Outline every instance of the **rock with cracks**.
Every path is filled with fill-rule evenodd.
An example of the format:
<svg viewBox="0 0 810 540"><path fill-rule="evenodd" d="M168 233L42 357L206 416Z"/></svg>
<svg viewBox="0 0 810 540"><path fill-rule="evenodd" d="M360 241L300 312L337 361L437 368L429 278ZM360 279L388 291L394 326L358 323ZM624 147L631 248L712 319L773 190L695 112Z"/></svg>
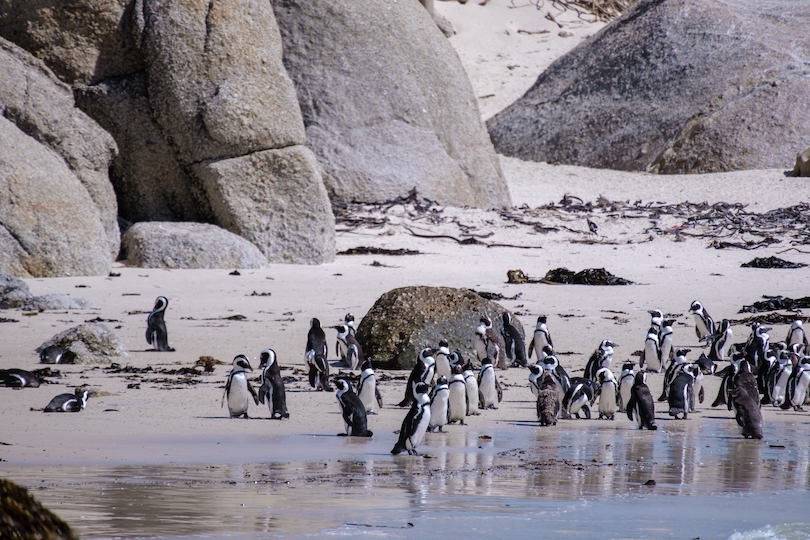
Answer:
<svg viewBox="0 0 810 540"><path fill-rule="evenodd" d="M35 350L38 354L49 346L57 346L74 359L72 363L89 364L96 364L109 363L113 357L127 357L128 353L118 336L103 324L93 323L85 323L66 330L54 336Z"/></svg>

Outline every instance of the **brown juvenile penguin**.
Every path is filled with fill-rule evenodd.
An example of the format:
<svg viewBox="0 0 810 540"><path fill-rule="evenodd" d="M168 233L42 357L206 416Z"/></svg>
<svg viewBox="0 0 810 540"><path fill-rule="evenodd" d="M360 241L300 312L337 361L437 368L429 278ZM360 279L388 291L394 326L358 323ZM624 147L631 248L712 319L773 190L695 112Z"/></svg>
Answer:
<svg viewBox="0 0 810 540"><path fill-rule="evenodd" d="M550 373L545 373L538 391L537 404L537 416L541 426L556 425L560 409L560 396L558 387Z"/></svg>

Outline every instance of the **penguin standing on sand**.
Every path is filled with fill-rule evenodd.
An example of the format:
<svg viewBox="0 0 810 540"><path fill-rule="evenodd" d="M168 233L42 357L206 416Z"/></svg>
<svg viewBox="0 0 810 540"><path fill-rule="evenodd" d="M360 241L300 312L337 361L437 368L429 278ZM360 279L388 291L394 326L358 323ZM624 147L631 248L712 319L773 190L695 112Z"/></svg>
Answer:
<svg viewBox="0 0 810 540"><path fill-rule="evenodd" d="M649 310L648 312L651 317L650 327L650 331L655 331L660 339L664 318L663 313L659 310Z"/></svg>
<svg viewBox="0 0 810 540"><path fill-rule="evenodd" d="M508 369L508 365L503 337L499 333L494 330L492 321L487 315L480 317L480 323L476 330L474 338L474 346L479 361L483 361L486 358L490 358L494 366L500 369Z"/></svg>
<svg viewBox="0 0 810 540"><path fill-rule="evenodd" d="M659 356L662 367L673 360L674 356L673 341L673 332L672 325L675 321L675 319L667 319L669 320L664 320L661 329L659 339Z"/></svg>
<svg viewBox="0 0 810 540"><path fill-rule="evenodd" d="M542 426L556 425L560 410L560 395L558 385L549 372L545 373L541 383L536 403L536 411L538 420Z"/></svg>
<svg viewBox="0 0 810 540"><path fill-rule="evenodd" d="M308 332L305 354L306 363L309 369L308 377L310 385L318 391L331 391L332 389L329 383L328 347L326 341L326 337L318 318L313 318L310 322L310 328Z"/></svg>
<svg viewBox="0 0 810 540"><path fill-rule="evenodd" d="M792 322L785 340L788 346L795 344L800 344L804 347L802 352L808 353L810 348L810 343L808 343L808 338L804 330L801 315L801 311L797 311L796 316L797 318Z"/></svg>
<svg viewBox="0 0 810 540"><path fill-rule="evenodd" d="M727 319L723 319L720 324L716 332L707 338L710 342L710 350L708 358L714 362L730 360L730 352L732 344L733 332L730 327L730 321Z"/></svg>
<svg viewBox="0 0 810 540"><path fill-rule="evenodd" d="M609 368L612 362L613 348L618 345L607 339L601 341L597 349L593 352L586 365L584 377L596 382L596 374L599 369L604 368Z"/></svg>
<svg viewBox="0 0 810 540"><path fill-rule="evenodd" d="M787 385L793 370L793 365L789 353L786 351L779 354L776 363L768 375L768 393L774 406L780 407L785 402Z"/></svg>
<svg viewBox="0 0 810 540"><path fill-rule="evenodd" d="M391 451L392 454L396 455L406 450L410 455L418 455L416 449L423 439L427 431L431 421L431 414L430 399L428 395L428 385L423 382L416 383L415 392L416 398L402 423L399 435L399 439Z"/></svg>
<svg viewBox="0 0 810 540"><path fill-rule="evenodd" d="M55 396L44 409L43 412L79 412L85 408L89 397L89 391L85 388L76 388L75 394L65 393Z"/></svg>
<svg viewBox="0 0 810 540"><path fill-rule="evenodd" d="M640 362L640 368L644 368L646 364L647 371L656 372L656 373L660 372L662 366L661 359L661 355L659 339L656 329L651 327L646 336L645 343Z"/></svg>
<svg viewBox="0 0 810 540"><path fill-rule="evenodd" d="M437 378L443 376L448 380L452 377L452 372L450 359L451 353L449 349L449 345L446 339L441 339L438 348L434 351L435 369L435 375Z"/></svg>
<svg viewBox="0 0 810 540"><path fill-rule="evenodd" d="M591 414L590 407L594 401L595 391L594 381L583 377L575 377L571 379L571 386L564 396L562 402L562 411L564 411L564 416L580 418L579 413L582 410L586 419L591 419Z"/></svg>
<svg viewBox="0 0 810 540"><path fill-rule="evenodd" d="M376 408L383 408L383 401L378 388L375 374L369 359L366 359L362 366L362 370L357 385L356 394L364 405L367 414L377 415Z"/></svg>
<svg viewBox="0 0 810 540"><path fill-rule="evenodd" d="M271 349L264 349L260 354L261 384L258 393L258 401L263 404L266 402L272 418L289 418L290 416L287 409L285 388L279 365L277 361L275 351Z"/></svg>
<svg viewBox="0 0 810 540"><path fill-rule="evenodd" d="M626 361L623 366L618 382L619 386L619 397L618 404L619 412L626 412L626 408L630 398L632 388L635 383L634 363L631 361Z"/></svg>
<svg viewBox="0 0 810 540"><path fill-rule="evenodd" d="M538 395L540 384L541 386L544 370L543 364L530 364L529 367L530 373L528 377L530 390L531 390L536 399Z"/></svg>
<svg viewBox="0 0 810 540"><path fill-rule="evenodd" d="M338 436L347 436L372 437L373 433L368 430L365 407L358 397L352 390L346 379L339 379L335 381L337 389L336 396L344 423L345 429L345 433L339 433Z"/></svg>
<svg viewBox="0 0 810 540"><path fill-rule="evenodd" d="M168 300L165 296L160 296L156 299L154 307L147 319L146 342L153 346L155 350L163 352L173 352L176 350L169 346L167 330L164 318L166 310L168 306Z"/></svg>
<svg viewBox="0 0 810 540"><path fill-rule="evenodd" d="M810 388L810 356L803 356L794 367L792 372L787 382L786 395L785 399L780 408L786 410L792 407L796 411L803 411L803 405L807 399Z"/></svg>
<svg viewBox="0 0 810 540"><path fill-rule="evenodd" d="M354 334L347 325L341 325L334 327L337 332L337 342L338 348L341 354L341 359L349 369L356 370L360 368L364 362L364 357L362 349Z"/></svg>
<svg viewBox="0 0 810 540"><path fill-rule="evenodd" d="M547 327L547 316L543 315L539 315L537 321L536 326L532 340L530 344L527 358L531 357L533 351L535 352L537 360L541 360L541 353L544 347L547 345L553 346L551 335Z"/></svg>
<svg viewBox="0 0 810 540"><path fill-rule="evenodd" d="M634 384L631 390L631 397L627 404L626 412L629 420L635 420L639 429L657 430L655 423L655 413L654 404L651 393L646 383L647 373L644 371L639 371L635 376Z"/></svg>
<svg viewBox="0 0 810 540"><path fill-rule="evenodd" d="M479 407L482 409L497 409L496 403L502 402L503 394L501 386L497 379L494 369L490 360L488 358L483 360L478 376L479 400Z"/></svg>
<svg viewBox="0 0 810 540"><path fill-rule="evenodd" d="M741 429L741 433L744 438L761 439L763 438L762 428L763 420L759 403L750 397L751 396L741 388L734 388L730 393L735 413L735 419Z"/></svg>
<svg viewBox="0 0 810 540"><path fill-rule="evenodd" d="M0 386L15 388L38 388L43 382L36 374L25 370L14 368L9 369L0 369Z"/></svg>
<svg viewBox="0 0 810 540"><path fill-rule="evenodd" d="M439 376L436 384L431 392L430 401L430 406L431 414L429 427L429 431L434 432L443 432L443 426L447 424L450 418L449 411L449 398L450 392L447 378L443 376Z"/></svg>
<svg viewBox="0 0 810 540"><path fill-rule="evenodd" d="M669 415L677 419L680 414L684 420L688 419L688 413L694 409L694 374L688 365L678 374L670 385L668 393Z"/></svg>
<svg viewBox="0 0 810 540"><path fill-rule="evenodd" d="M416 386L419 382L423 382L428 385L432 384L433 379L435 372L435 361L432 348L424 348L419 353L406 385L404 399L397 405L400 407L405 407L410 405L416 401Z"/></svg>
<svg viewBox="0 0 810 540"><path fill-rule="evenodd" d="M479 415L479 389L476 375L473 370L472 363L468 362L464 367L463 375L467 393L467 416Z"/></svg>
<svg viewBox="0 0 810 540"><path fill-rule="evenodd" d="M526 353L525 344L521 335L516 326L512 325L512 318L509 312L504 312L502 315L503 328L502 329L502 335L506 348L506 356L512 362L512 366L527 367L528 363Z"/></svg>
<svg viewBox="0 0 810 540"><path fill-rule="evenodd" d="M464 426L468 408L467 401L467 392L466 385L463 374L463 367L460 363L453 366L453 374L448 384L449 390L448 402L449 414L448 424L458 422Z"/></svg>
<svg viewBox="0 0 810 540"><path fill-rule="evenodd" d="M697 337L701 340L715 333L715 328L714 321L707 311L706 311L701 302L696 300L692 302L689 311L693 314L696 326L695 329Z"/></svg>
<svg viewBox="0 0 810 540"><path fill-rule="evenodd" d="M686 358L686 354L691 350L683 348L675 351L673 360L668 367L665 373L662 388L662 393L658 400L660 402L668 401L668 396L669 388L673 380L679 375L681 370L688 364L688 360Z"/></svg>
<svg viewBox="0 0 810 540"><path fill-rule="evenodd" d="M607 368L600 368L597 372L596 376L599 387L599 419L605 418L614 421L617 408L617 403L618 387L616 379L612 372Z"/></svg>
<svg viewBox="0 0 810 540"><path fill-rule="evenodd" d="M222 407L227 399L230 418L238 418L240 417L249 418L247 413L250 400L251 397L255 404L259 404L258 396L255 390L249 382L246 370L252 371L249 361L245 355L237 355L233 361L233 367L228 376L222 400Z"/></svg>

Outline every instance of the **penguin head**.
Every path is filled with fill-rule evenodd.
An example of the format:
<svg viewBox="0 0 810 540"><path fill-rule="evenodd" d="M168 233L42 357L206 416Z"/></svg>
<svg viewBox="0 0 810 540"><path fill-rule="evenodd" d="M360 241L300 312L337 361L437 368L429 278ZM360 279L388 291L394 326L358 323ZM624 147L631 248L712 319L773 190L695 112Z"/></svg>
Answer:
<svg viewBox="0 0 810 540"><path fill-rule="evenodd" d="M354 325L355 321L355 316L351 313L347 313L344 318L344 323L349 326L350 326Z"/></svg>
<svg viewBox="0 0 810 540"><path fill-rule="evenodd" d="M456 364L462 365L462 367L465 363L464 359L460 351L456 350L452 353L451 358L451 363Z"/></svg>
<svg viewBox="0 0 810 540"><path fill-rule="evenodd" d="M337 389L337 395L341 395L346 392L351 388L348 383L345 379L341 378L335 378L334 383Z"/></svg>
<svg viewBox="0 0 810 540"><path fill-rule="evenodd" d="M427 366L429 366L435 363L435 359L433 357L434 352L432 348L428 347L421 350L417 358Z"/></svg>
<svg viewBox="0 0 810 540"><path fill-rule="evenodd" d="M161 311L166 309L168 305L168 299L164 296L159 296L156 300L153 308L153 312Z"/></svg>
<svg viewBox="0 0 810 540"><path fill-rule="evenodd" d="M429 387L426 383L422 382L418 382L414 387L415 393L418 394L424 394L428 392L429 391Z"/></svg>
<svg viewBox="0 0 810 540"><path fill-rule="evenodd" d="M248 358L244 355L239 355L234 358L233 363L234 369L237 370L243 371L246 369L252 371L254 371L250 365Z"/></svg>
<svg viewBox="0 0 810 540"><path fill-rule="evenodd" d="M372 367L371 360L366 358L361 366L361 371L364 371L369 369L373 369Z"/></svg>
<svg viewBox="0 0 810 540"><path fill-rule="evenodd" d="M634 384L646 384L647 374L646 370L641 370L635 374L635 380Z"/></svg>
<svg viewBox="0 0 810 540"><path fill-rule="evenodd" d="M613 355L613 348L619 346L608 339L604 339L600 344L600 349L604 355Z"/></svg>
<svg viewBox="0 0 810 540"><path fill-rule="evenodd" d="M338 337L338 338L342 338L344 339L348 336L349 332L349 327L346 325L339 325L332 327L337 331Z"/></svg>
<svg viewBox="0 0 810 540"><path fill-rule="evenodd" d="M615 381L615 377L611 371L605 367L601 367L596 373L597 380L601 383L608 381Z"/></svg>
<svg viewBox="0 0 810 540"><path fill-rule="evenodd" d="M659 310L648 310L649 315L650 313L652 323L655 324L661 324L663 321L663 313Z"/></svg>
<svg viewBox="0 0 810 540"><path fill-rule="evenodd" d="M492 322L491 320L488 316L484 315L478 320L487 328L491 328L492 326Z"/></svg>
<svg viewBox="0 0 810 540"><path fill-rule="evenodd" d="M543 367L538 364L531 364L528 366L530 371L533 375L539 375L543 372Z"/></svg>
<svg viewBox="0 0 810 540"><path fill-rule="evenodd" d="M442 348L448 349L449 348L449 344L447 340L444 338L442 338L439 342L439 346L440 350Z"/></svg>
<svg viewBox="0 0 810 540"><path fill-rule="evenodd" d="M679 348L675 350L675 356L681 358L685 359L686 355L691 351L691 349L685 348Z"/></svg>
<svg viewBox="0 0 810 540"><path fill-rule="evenodd" d="M703 309L702 305L699 301L695 300L691 304L689 311L693 313L701 313Z"/></svg>
<svg viewBox="0 0 810 540"><path fill-rule="evenodd" d="M485 358L481 360L482 368L486 365L492 365L492 360L488 357Z"/></svg>
<svg viewBox="0 0 810 540"><path fill-rule="evenodd" d="M317 329L321 328L321 324L318 318L312 318L310 322L311 328L313 329Z"/></svg>
<svg viewBox="0 0 810 540"><path fill-rule="evenodd" d="M438 379L437 381L437 385L447 385L448 383L447 378L443 375L441 375Z"/></svg>
<svg viewBox="0 0 810 540"><path fill-rule="evenodd" d="M539 315L537 319L537 326L538 328L541 326L546 324L547 322L547 316L545 315Z"/></svg>
<svg viewBox="0 0 810 540"><path fill-rule="evenodd" d="M628 360L624 362L622 369L632 371L634 368L635 363L630 360Z"/></svg>
<svg viewBox="0 0 810 540"><path fill-rule="evenodd" d="M271 366L276 360L276 353L271 349L266 349L260 352L260 368L267 367Z"/></svg>
<svg viewBox="0 0 810 540"><path fill-rule="evenodd" d="M502 320L504 325L510 325L512 320L510 313L506 312L505 311L502 315Z"/></svg>
<svg viewBox="0 0 810 540"><path fill-rule="evenodd" d="M549 371L555 369L559 366L559 362L555 355L547 355L543 360L544 365L545 363L544 369Z"/></svg>
<svg viewBox="0 0 810 540"><path fill-rule="evenodd" d="M460 362L452 365L451 370L452 374L462 374L464 370L464 365Z"/></svg>
<svg viewBox="0 0 810 540"><path fill-rule="evenodd" d="M543 346L542 351L543 355L546 356L550 356L554 354L553 347L552 345L548 344L547 344Z"/></svg>
<svg viewBox="0 0 810 540"><path fill-rule="evenodd" d="M671 331L671 326L673 325L676 320L677 319L667 319L663 321L662 326L665 328L669 328Z"/></svg>

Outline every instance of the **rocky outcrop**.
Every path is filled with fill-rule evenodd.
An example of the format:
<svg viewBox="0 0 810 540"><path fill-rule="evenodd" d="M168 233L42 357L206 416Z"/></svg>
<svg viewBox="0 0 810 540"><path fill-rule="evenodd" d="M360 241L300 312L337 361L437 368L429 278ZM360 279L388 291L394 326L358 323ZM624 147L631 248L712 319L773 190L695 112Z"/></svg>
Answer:
<svg viewBox="0 0 810 540"><path fill-rule="evenodd" d="M89 309L95 307L92 303L84 299L71 297L65 294L49 294L41 296L34 296L30 291L26 283L19 279L7 274L0 273L0 309L18 308L27 311L34 311L80 309Z"/></svg>
<svg viewBox="0 0 810 540"><path fill-rule="evenodd" d="M792 174L793 177L810 177L810 147L809 147L800 153L796 156L796 162Z"/></svg>
<svg viewBox="0 0 810 540"><path fill-rule="evenodd" d="M426 10L416 1L369 0L362 3L345 0L272 0L284 45L284 64L295 85L306 128L307 146L313 150L324 170L324 181L331 197L343 201L382 201L406 194L415 186L420 195L447 204L495 208L512 204L496 155L481 123L474 94L459 59Z"/></svg>
<svg viewBox="0 0 810 540"><path fill-rule="evenodd" d="M241 237L211 224L166 222L138 222L126 231L121 243L127 255L127 263L131 266L150 268L224 269L231 268L241 268L245 269L262 268L267 265L267 259L257 247Z"/></svg>
<svg viewBox="0 0 810 540"><path fill-rule="evenodd" d="M70 363L90 364L109 363L113 357L126 357L128 354L123 344L116 334L103 324L93 323L85 323L64 331L54 336L35 350L38 354L48 347L54 346L58 347L74 360Z"/></svg>
<svg viewBox="0 0 810 540"><path fill-rule="evenodd" d="M810 140L810 111L795 104L810 102L810 68L802 59L810 58L810 43L805 36L810 20L810 4L784 0L732 0L724 2L696 0L642 0L593 37L553 63L526 94L487 123L497 152L522 159L626 170L649 170L662 173L697 173L764 168L782 168L794 159L796 142Z"/></svg>
<svg viewBox="0 0 810 540"><path fill-rule="evenodd" d="M9 539L46 540L77 540L69 525L46 508L29 493L27 489L5 479L0 478L0 538Z"/></svg>
<svg viewBox="0 0 810 540"><path fill-rule="evenodd" d="M441 338L447 339L451 350L459 350L463 356L477 364L476 354L473 348L473 338L481 316L486 315L493 321L495 328L500 329L501 315L508 310L494 302L483 298L472 290L441 287L414 286L395 289L386 293L379 298L363 319L358 328L357 337L367 358L371 358L375 366L391 369L411 369L415 363L420 350L425 347L437 347ZM523 329L517 318L513 317L513 322L523 336Z"/></svg>

